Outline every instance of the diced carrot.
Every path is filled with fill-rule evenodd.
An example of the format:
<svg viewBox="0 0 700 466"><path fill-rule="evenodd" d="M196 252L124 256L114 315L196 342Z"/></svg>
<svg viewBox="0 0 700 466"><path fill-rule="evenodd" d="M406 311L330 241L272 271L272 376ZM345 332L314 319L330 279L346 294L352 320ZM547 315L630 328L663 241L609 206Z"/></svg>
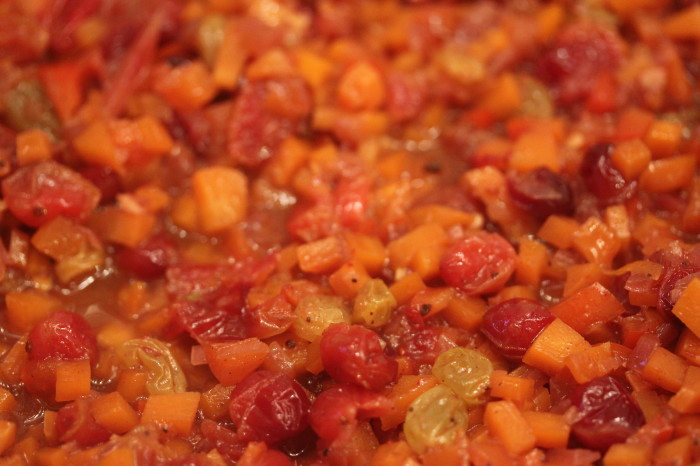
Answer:
<svg viewBox="0 0 700 466"><path fill-rule="evenodd" d="M551 375L555 374L565 367L566 360L570 355L590 348L590 344L575 330L557 317L553 322L548 325L538 336L526 352L523 358L523 362L543 371Z"/></svg>
<svg viewBox="0 0 700 466"><path fill-rule="evenodd" d="M573 247L589 262L597 263L605 267L610 267L614 258L616 257L621 248L621 241L608 226L596 217L590 217L574 232L572 243Z"/></svg>
<svg viewBox="0 0 700 466"><path fill-rule="evenodd" d="M117 383L117 390L127 402L134 403L139 398L147 395L146 383L147 381L147 373L138 369L123 369L120 373Z"/></svg>
<svg viewBox="0 0 700 466"><path fill-rule="evenodd" d="M27 333L38 322L53 312L61 307L61 301L56 297L44 291L33 289L29 289L21 291L11 291L5 297L6 309L6 317L11 327L12 328L22 333Z"/></svg>
<svg viewBox="0 0 700 466"><path fill-rule="evenodd" d="M34 455L32 464L39 466L63 466L68 464L68 457L69 455L67 450L57 447L52 448L50 447L43 447L36 451L35 455Z"/></svg>
<svg viewBox="0 0 700 466"><path fill-rule="evenodd" d="M55 424L56 419L57 415L57 411L47 410L44 411L44 418L42 428L43 433L44 437L48 443L52 443L57 440L57 436Z"/></svg>
<svg viewBox="0 0 700 466"><path fill-rule="evenodd" d="M688 329L693 332L696 336L700 337L700 279L695 278L691 281L672 309L672 313L685 324Z"/></svg>
<svg viewBox="0 0 700 466"><path fill-rule="evenodd" d="M28 358L28 354L26 349L27 337L22 337L5 353L4 357L0 363L0 380L10 385L20 384L22 378L20 377L23 364Z"/></svg>
<svg viewBox="0 0 700 466"><path fill-rule="evenodd" d="M593 263L585 263L583 264L573 264L566 269L566 279L563 293L563 297L567 298L594 284L603 282L607 283L611 282L610 277L604 273L599 264Z"/></svg>
<svg viewBox="0 0 700 466"><path fill-rule="evenodd" d="M174 143L166 128L158 119L150 115L144 115L133 122L135 132L138 136L138 144L141 149L149 154L158 155L164 155L168 153L172 150Z"/></svg>
<svg viewBox="0 0 700 466"><path fill-rule="evenodd" d="M123 173L126 154L117 150L113 137L106 122L99 120L91 122L73 141L73 146L80 157L87 163L110 168L119 173Z"/></svg>
<svg viewBox="0 0 700 466"><path fill-rule="evenodd" d="M677 411L683 413L687 413L700 414L700 367L694 366L689 366L685 373L682 384L676 394L669 400L668 405Z"/></svg>
<svg viewBox="0 0 700 466"><path fill-rule="evenodd" d="M482 227L483 223L483 218L481 214L474 212L468 212L436 204L430 204L416 207L407 212L413 226L416 227L423 224L434 223L439 225L445 229L456 226L461 226L466 229L477 229Z"/></svg>
<svg viewBox="0 0 700 466"><path fill-rule="evenodd" d="M621 241L623 248L628 245L631 238L630 223L629 215L625 206L621 204L617 204L607 207L604 213L604 218L605 222L615 235Z"/></svg>
<svg viewBox="0 0 700 466"><path fill-rule="evenodd" d="M530 401L534 394L534 379L509 375L506 371L500 370L495 370L491 373L490 380L491 396L511 401L523 408L526 402Z"/></svg>
<svg viewBox="0 0 700 466"><path fill-rule="evenodd" d="M565 16L563 6L552 2L541 6L541 7L537 12L535 17L537 28L536 37L540 43L545 43L554 36L554 35L559 28Z"/></svg>
<svg viewBox="0 0 700 466"><path fill-rule="evenodd" d="M222 88L229 90L233 90L237 87L244 63L249 53L243 49L240 38L238 25L235 20L230 20L225 29L224 36L217 50L213 67L213 78L215 83Z"/></svg>
<svg viewBox="0 0 700 466"><path fill-rule="evenodd" d="M410 465L414 462L418 464L417 459L411 448L405 440L399 440L381 444L374 453L369 466L385 466L406 465Z"/></svg>
<svg viewBox="0 0 700 466"><path fill-rule="evenodd" d="M566 448L569 439L570 431L570 426L566 421L564 415L548 412L524 411L522 414L535 436L535 445L544 448Z"/></svg>
<svg viewBox="0 0 700 466"><path fill-rule="evenodd" d="M661 397L655 389L644 389L640 390L635 390L632 392L632 396L639 406L647 422L651 421L665 410L667 406L665 399Z"/></svg>
<svg viewBox="0 0 700 466"><path fill-rule="evenodd" d="M137 463L134 451L130 448L126 447L120 447L110 451L99 459L96 466L135 466Z"/></svg>
<svg viewBox="0 0 700 466"><path fill-rule="evenodd" d="M616 133L616 139L622 141L637 139L641 139L645 137L649 129L654 122L654 114L649 111L635 107L631 107L623 112L617 122Z"/></svg>
<svg viewBox="0 0 700 466"><path fill-rule="evenodd" d="M348 249L342 237L334 236L325 238L301 245L297 247L297 255L299 267L302 271L314 274L330 273L340 267L344 261L348 259Z"/></svg>
<svg viewBox="0 0 700 466"><path fill-rule="evenodd" d="M288 187L296 173L304 164L308 159L311 149L307 143L297 138L287 138L281 144L267 163L265 167L265 171L271 182L276 186L282 188Z"/></svg>
<svg viewBox="0 0 700 466"><path fill-rule="evenodd" d="M549 309L551 313L569 325L578 332L585 335L589 328L595 324L600 323L610 322L625 311L624 307L614 295L604 287L598 283L594 283L579 291L575 294L561 301Z"/></svg>
<svg viewBox="0 0 700 466"><path fill-rule="evenodd" d="M130 326L120 322L111 322L101 327L97 333L97 340L99 345L106 348L115 348L128 340L136 337L134 329Z"/></svg>
<svg viewBox="0 0 700 466"><path fill-rule="evenodd" d="M263 363L269 351L269 345L256 338L248 338L248 339L230 342L212 343L205 346L205 351L209 367L219 382L225 385L234 385L251 373Z"/></svg>
<svg viewBox="0 0 700 466"><path fill-rule="evenodd" d="M181 393L155 394L149 397L144 407L140 422L142 424L156 424L166 427L169 431L186 436L190 434L197 411L201 394L198 392L185 392Z"/></svg>
<svg viewBox="0 0 700 466"><path fill-rule="evenodd" d="M640 186L650 192L655 193L661 193L675 191L689 186L693 179L696 163L696 156L691 154L675 156L659 160L652 161L640 178Z"/></svg>
<svg viewBox="0 0 700 466"><path fill-rule="evenodd" d="M688 191L688 201L683 213L682 222L682 230L689 233L700 233L700 177L695 177Z"/></svg>
<svg viewBox="0 0 700 466"><path fill-rule="evenodd" d="M349 110L370 110L379 108L384 102L386 95L385 83L378 69L373 65L366 61L358 61L345 70L341 76L337 89L337 97L340 105Z"/></svg>
<svg viewBox="0 0 700 466"><path fill-rule="evenodd" d="M326 59L325 57L305 48L296 48L294 57L299 73L306 82L315 90L319 90L321 86L332 74L334 67L334 63Z"/></svg>
<svg viewBox="0 0 700 466"><path fill-rule="evenodd" d="M410 404L420 395L436 385L438 383L436 378L432 376L410 375L404 375L399 378L396 384L392 387L387 396L393 403L392 409L380 416L381 425L383 430L390 430L402 423L405 419Z"/></svg>
<svg viewBox="0 0 700 466"><path fill-rule="evenodd" d="M675 154L678 150L682 139L683 127L679 123L663 120L655 120L649 128L644 140L645 143L654 158L660 158L669 157Z"/></svg>
<svg viewBox="0 0 700 466"><path fill-rule="evenodd" d="M137 425L139 421L138 416L136 412L118 391L114 391L102 396L94 400L91 405L91 411L96 422L112 432L120 435L126 433Z"/></svg>
<svg viewBox="0 0 700 466"><path fill-rule="evenodd" d="M680 389L688 367L688 363L680 357L664 348L660 346L653 350L642 372L644 379L669 391L676 392Z"/></svg>
<svg viewBox="0 0 700 466"><path fill-rule="evenodd" d="M170 213L170 217L175 225L186 230L191 232L199 230L199 220L197 210L197 204L194 197L191 193L185 193L175 198Z"/></svg>
<svg viewBox="0 0 700 466"><path fill-rule="evenodd" d="M363 285L371 278L361 263L356 261L352 261L346 263L339 267L336 271L329 275L328 280L330 286L336 294L347 299L354 298Z"/></svg>
<svg viewBox="0 0 700 466"><path fill-rule="evenodd" d="M480 100L477 104L479 108L483 108L490 112L497 119L505 118L518 110L522 104L523 98L519 83L512 73L502 73L493 85Z"/></svg>
<svg viewBox="0 0 700 466"><path fill-rule="evenodd" d="M353 258L363 265L370 275L375 276L381 272L381 270L385 265L388 259L388 254L385 247L377 237L346 231L343 236L349 247Z"/></svg>
<svg viewBox="0 0 700 466"><path fill-rule="evenodd" d="M700 6L696 4L692 5L684 9L678 11L665 18L662 23L662 30L670 39L700 39Z"/></svg>
<svg viewBox="0 0 700 466"><path fill-rule="evenodd" d="M636 179L646 170L652 157L651 151L647 145L639 139L632 139L618 143L611 155L611 161L613 165L623 176L627 181Z"/></svg>
<svg viewBox="0 0 700 466"><path fill-rule="evenodd" d="M675 353L692 364L700 366L700 338L687 328L684 328L682 331L675 348Z"/></svg>
<svg viewBox="0 0 700 466"><path fill-rule="evenodd" d="M135 247L150 235L156 223L156 218L151 214L144 212L135 212L127 210L114 206L108 206L101 210L94 212L90 222L90 224L98 235L105 241L131 247Z"/></svg>
<svg viewBox="0 0 700 466"><path fill-rule="evenodd" d="M603 466L644 466L650 464L652 455L652 449L651 445L624 443L619 443L611 446L603 458Z"/></svg>
<svg viewBox="0 0 700 466"><path fill-rule="evenodd" d="M550 215L545 221L537 232L538 237L560 249L568 249L573 243L574 233L579 230L580 225L575 219L556 215Z"/></svg>
<svg viewBox="0 0 700 466"><path fill-rule="evenodd" d="M193 111L202 107L212 99L216 92L216 85L211 75L202 62L198 61L191 61L168 70L154 83L154 88L157 93L164 97L174 108L185 111Z"/></svg>
<svg viewBox="0 0 700 466"><path fill-rule="evenodd" d="M574 378L578 383L582 384L594 379L594 378L606 375L620 367L620 362L613 353L611 343L607 341L580 352L571 355L566 359L566 364Z"/></svg>
<svg viewBox="0 0 700 466"><path fill-rule="evenodd" d="M435 314L444 310L450 303L455 293L454 289L449 287L444 287L440 288L426 288L415 293L410 302L411 305L420 307L422 318L427 318Z"/></svg>
<svg viewBox="0 0 700 466"><path fill-rule="evenodd" d="M456 293L442 312L442 316L447 320L450 325L467 330L476 330L479 326L487 309L486 303L480 297L470 297L460 293Z"/></svg>
<svg viewBox="0 0 700 466"><path fill-rule="evenodd" d="M13 394L8 390L4 388L0 387L0 413L7 413L11 412L16 408L17 402Z"/></svg>
<svg viewBox="0 0 700 466"><path fill-rule="evenodd" d="M44 160L50 160L52 157L52 150L51 141L48 135L43 131L39 129L30 129L17 133L16 138L16 156L18 165L23 166L38 162Z"/></svg>
<svg viewBox="0 0 700 466"><path fill-rule="evenodd" d="M525 237L520 239L515 276L517 282L538 289L544 269L548 261L547 249L545 245L531 238Z"/></svg>
<svg viewBox="0 0 700 466"><path fill-rule="evenodd" d="M636 222L635 228L632 232L633 239L641 245L643 254L647 257L654 252L667 246L672 242L680 239L673 231L671 224L666 220L647 212L641 219Z"/></svg>
<svg viewBox="0 0 700 466"><path fill-rule="evenodd" d="M670 441L657 447L653 454L652 464L659 465L686 465L691 463L694 444L693 438L690 436L684 436Z"/></svg>
<svg viewBox="0 0 700 466"><path fill-rule="evenodd" d="M427 288L422 278L416 273L410 273L395 281L390 287L390 291L395 298L398 304L404 304L410 301L411 298L418 292Z"/></svg>
<svg viewBox="0 0 700 466"><path fill-rule="evenodd" d="M429 448L420 455L421 462L423 466L463 466L468 447L468 441L466 433L462 430L456 432L455 438L452 442L445 444L437 445Z"/></svg>
<svg viewBox="0 0 700 466"><path fill-rule="evenodd" d="M56 368L56 392L55 399L59 402L74 400L81 396L85 396L90 393L91 383L91 371L90 362L87 358L82 360L70 360L60 361Z"/></svg>
<svg viewBox="0 0 700 466"><path fill-rule="evenodd" d="M217 233L234 225L244 218L247 210L248 196L247 180L244 174L235 169L221 166L210 166L196 171L192 178L192 183L199 221L199 225L205 233Z"/></svg>
<svg viewBox="0 0 700 466"><path fill-rule="evenodd" d="M537 440L534 432L517 406L511 401L504 400L487 402L484 414L484 423L490 432L499 439L510 453L517 454L522 454L534 448Z"/></svg>
<svg viewBox="0 0 700 466"><path fill-rule="evenodd" d="M17 427L15 423L10 421L4 420L0 420L0 455L9 449L8 448L14 444L16 437L17 431Z"/></svg>
<svg viewBox="0 0 700 466"><path fill-rule="evenodd" d="M391 242L387 247L391 264L394 270L407 267L416 272L424 280L432 278L438 274L440 258L446 247L447 236L443 228L435 224L427 224L418 227L401 237Z"/></svg>
<svg viewBox="0 0 700 466"><path fill-rule="evenodd" d="M561 163L557 143L553 135L549 132L536 130L527 132L520 136L516 141L513 148L512 154L509 160L509 167L520 172L527 172L539 167L546 167L555 172L559 171L561 167Z"/></svg>

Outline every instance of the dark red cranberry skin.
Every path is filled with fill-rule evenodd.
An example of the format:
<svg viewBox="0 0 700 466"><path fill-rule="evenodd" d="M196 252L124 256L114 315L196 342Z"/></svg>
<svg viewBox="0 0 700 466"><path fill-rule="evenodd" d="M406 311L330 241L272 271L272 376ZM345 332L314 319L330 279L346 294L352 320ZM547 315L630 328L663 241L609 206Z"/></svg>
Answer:
<svg viewBox="0 0 700 466"><path fill-rule="evenodd" d="M440 263L440 275L447 284L455 287L470 295L478 295L494 292L502 288L515 270L516 258L516 252L510 243L498 234L490 233L482 233L463 238L444 253Z"/></svg>
<svg viewBox="0 0 700 466"><path fill-rule="evenodd" d="M91 363L96 363L98 356L98 347L95 335L86 319L78 314L67 311L57 311L35 325L28 335L27 351L30 361L39 361L53 358L66 360L90 359Z"/></svg>
<svg viewBox="0 0 700 466"><path fill-rule="evenodd" d="M618 381L612 377L606 376L597 378L583 385L576 387L570 395L571 403L577 408L579 419L572 426L572 436L585 447L605 452L612 444L624 442L628 437L636 432L644 423L643 413L626 388Z"/></svg>
<svg viewBox="0 0 700 466"><path fill-rule="evenodd" d="M326 372L339 382L357 385L372 390L379 390L395 379L398 369L398 362L385 354L377 334L371 330L358 325L351 325L340 323L331 325L323 334L320 343L321 356Z"/></svg>
<svg viewBox="0 0 700 466"><path fill-rule="evenodd" d="M572 192L566 180L561 176L546 167L540 167L528 172L514 175L508 178L508 189L512 199L518 206L526 210L538 218L544 218L554 214L564 215L570 213L573 209Z"/></svg>
<svg viewBox="0 0 700 466"><path fill-rule="evenodd" d="M308 414L311 404L306 392L297 382L285 374L268 371L257 371L247 377L238 384L232 392L229 407L231 419L236 427L236 434L242 441L262 441L269 445L272 445L301 433L308 425Z"/></svg>
<svg viewBox="0 0 700 466"><path fill-rule="evenodd" d="M175 242L170 238L165 235L157 235L147 239L145 242L135 247L125 247L119 250L115 255L115 260L118 267L139 279L144 280L151 280L162 277L168 267L177 261L177 251Z"/></svg>
<svg viewBox="0 0 700 466"><path fill-rule="evenodd" d="M619 171L612 166L611 155L614 149L613 145L605 143L601 143L593 146L588 149L583 159L580 169L580 174L586 186L591 193L596 196L601 204L606 205L623 201L629 198L634 192L636 188L636 181L627 182Z"/></svg>
<svg viewBox="0 0 700 466"><path fill-rule="evenodd" d="M666 266L659 280L659 293L657 307L659 311L666 315L670 315L672 309L680 296L692 279L700 276L700 267L694 265L684 264L680 264L677 266Z"/></svg>
<svg viewBox="0 0 700 466"><path fill-rule="evenodd" d="M502 302L488 309L484 315L481 327L482 332L504 357L514 361L520 361L534 340L555 318L546 307L534 301L522 298L514 298Z"/></svg>
<svg viewBox="0 0 700 466"><path fill-rule="evenodd" d="M111 203L115 200L117 195L122 189L121 181L118 175L112 169L105 167L93 166L89 166L79 171L82 176L95 185L99 190L101 194L100 201L102 205Z"/></svg>

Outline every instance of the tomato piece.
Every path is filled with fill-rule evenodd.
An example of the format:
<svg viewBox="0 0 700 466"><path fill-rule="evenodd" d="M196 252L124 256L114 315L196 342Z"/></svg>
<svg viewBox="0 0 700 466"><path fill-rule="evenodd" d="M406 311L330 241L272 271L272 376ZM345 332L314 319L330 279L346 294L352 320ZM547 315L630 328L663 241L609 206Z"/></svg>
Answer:
<svg viewBox="0 0 700 466"><path fill-rule="evenodd" d="M110 438L110 432L106 429L96 422L90 411L89 402L84 399L79 399L62 407L58 412L56 416L55 426L57 437L61 443L66 443L74 440L80 447L90 447L106 441Z"/></svg>
<svg viewBox="0 0 700 466"><path fill-rule="evenodd" d="M97 340L88 322L81 315L67 311L56 311L35 325L28 335L27 352L30 361L39 361L52 358L66 360L89 359L93 365L97 362L98 354Z"/></svg>
<svg viewBox="0 0 700 466"><path fill-rule="evenodd" d="M349 385L337 385L322 392L315 401L311 408L309 422L312 428L320 438L328 442L337 441L341 443L349 438L359 422L365 420L378 417L392 409L393 403L383 395L360 387Z"/></svg>
<svg viewBox="0 0 700 466"><path fill-rule="evenodd" d="M642 411L624 386L618 381L612 377L607 376L595 379L574 389L570 396L571 401L578 410L578 419L572 426L572 435L586 447L601 451L605 450L615 443L622 443L645 423Z"/></svg>
<svg viewBox="0 0 700 466"><path fill-rule="evenodd" d="M308 426L308 415L311 404L303 388L293 379L285 374L268 371L257 371L245 378L234 388L229 405L230 416L237 429L236 433L239 438L245 441L263 441L267 444L274 444L294 436L302 432Z"/></svg>
<svg viewBox="0 0 700 466"><path fill-rule="evenodd" d="M479 295L497 291L504 286L514 271L516 263L516 252L512 245L500 235L493 233L482 233L463 238L445 252L441 259L440 266L440 275L446 283L460 289L470 295Z"/></svg>
<svg viewBox="0 0 700 466"><path fill-rule="evenodd" d="M52 161L46 161L20 168L2 182L2 192L8 208L21 222L33 227L37 227L60 215L83 220L97 205L100 198L100 190L79 174L66 166Z"/></svg>
<svg viewBox="0 0 700 466"><path fill-rule="evenodd" d="M550 322L556 318L543 305L531 300L520 298L514 298L500 303L488 309L484 315L481 327L482 333L493 343L503 356L511 360L517 361L521 360L527 350L535 339Z"/></svg>
<svg viewBox="0 0 700 466"><path fill-rule="evenodd" d="M350 325L342 323L332 325L325 330L321 338L320 345L322 361L327 372L338 382L357 385L368 389L379 390L395 379L399 364L392 358L386 355L381 345L379 336L373 331L359 325Z"/></svg>

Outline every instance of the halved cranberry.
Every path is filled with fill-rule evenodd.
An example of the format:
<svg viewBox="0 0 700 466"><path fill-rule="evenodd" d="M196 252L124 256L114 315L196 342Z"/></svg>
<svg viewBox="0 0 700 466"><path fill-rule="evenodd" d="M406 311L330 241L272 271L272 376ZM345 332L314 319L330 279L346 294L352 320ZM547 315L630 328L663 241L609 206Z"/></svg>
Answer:
<svg viewBox="0 0 700 466"><path fill-rule="evenodd" d="M108 440L110 436L110 432L96 422L89 409L89 402L84 399L79 399L62 407L56 415L55 426L57 437L62 443L74 441L81 447L88 447L93 446Z"/></svg>
<svg viewBox="0 0 700 466"><path fill-rule="evenodd" d="M305 390L294 380L285 374L268 371L257 371L242 380L232 392L229 407L230 416L236 428L236 435L243 441L263 441L268 444L274 444L301 433L308 426L308 414L311 404Z"/></svg>
<svg viewBox="0 0 700 466"><path fill-rule="evenodd" d="M320 343L321 357L326 371L338 382L353 384L374 390L379 390L394 380L398 369L398 362L385 354L378 335L373 331L358 325L349 325L341 323L331 325L323 334Z"/></svg>
<svg viewBox="0 0 700 466"><path fill-rule="evenodd" d="M572 425L572 434L580 443L589 448L605 452L613 444L623 442L644 424L644 418L643 413L626 388L613 377L606 376L597 378L573 390L570 396L571 403L578 409L579 420Z"/></svg>
<svg viewBox="0 0 700 466"><path fill-rule="evenodd" d="M596 196L601 203L608 204L619 202L629 198L633 193L636 187L636 181L627 182L619 171L612 166L611 155L614 149L614 145L604 143L593 146L589 148L584 157L580 169L580 173L589 191Z"/></svg>
<svg viewBox="0 0 700 466"><path fill-rule="evenodd" d="M176 262L177 258L177 251L175 242L166 235L157 235L147 239L141 244L135 247L125 247L119 250L115 255L115 262L122 269L142 280L151 280L161 277L169 266Z"/></svg>
<svg viewBox="0 0 700 466"><path fill-rule="evenodd" d="M540 167L528 172L511 176L508 180L508 187L510 195L515 203L539 218L544 218L553 214L567 214L573 209L571 190L566 180L560 175L545 167Z"/></svg>
<svg viewBox="0 0 700 466"><path fill-rule="evenodd" d="M546 307L534 301L522 298L514 298L502 302L488 309L484 315L480 330L496 347L502 355L511 360L517 361L521 360L527 350L535 339L555 318Z"/></svg>

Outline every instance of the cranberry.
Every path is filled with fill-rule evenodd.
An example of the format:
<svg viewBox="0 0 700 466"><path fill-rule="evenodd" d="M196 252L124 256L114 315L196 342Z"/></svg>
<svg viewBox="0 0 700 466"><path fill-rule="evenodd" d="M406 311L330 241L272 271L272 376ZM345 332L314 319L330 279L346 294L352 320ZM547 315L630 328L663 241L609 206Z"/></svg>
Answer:
<svg viewBox="0 0 700 466"><path fill-rule="evenodd" d="M72 360L89 358L93 364L97 361L98 349L96 338L90 326L85 318L73 312L63 311L56 311L33 327L28 336L27 350L30 361L39 361L52 358L59 359L68 359Z"/></svg>
<svg viewBox="0 0 700 466"><path fill-rule="evenodd" d="M484 334L506 358L517 361L521 360L527 350L535 339L555 318L544 306L534 301L522 298L514 298L502 302L492 307L484 314L481 329Z"/></svg>
<svg viewBox="0 0 700 466"><path fill-rule="evenodd" d="M565 214L570 213L573 207L571 190L566 180L556 173L544 166L525 173L515 175L508 178L508 188L513 201L539 218L544 218L553 214Z"/></svg>
<svg viewBox="0 0 700 466"><path fill-rule="evenodd" d="M478 295L497 291L504 286L514 271L516 262L516 252L509 242L500 235L492 233L482 233L466 237L448 249L441 259L440 266L440 273L445 282L450 285L458 288L470 295Z"/></svg>
<svg viewBox="0 0 700 466"><path fill-rule="evenodd" d="M2 193L8 208L21 222L36 228L51 219L60 215L83 220L97 205L100 198L100 191L91 183L76 172L65 166L52 161L46 161L20 168L2 181Z"/></svg>
<svg viewBox="0 0 700 466"><path fill-rule="evenodd" d="M115 255L116 264L122 269L142 280L151 280L161 277L165 272L167 268L177 260L177 251L175 242L166 235L157 235L147 239L143 243L136 247L125 247L119 250Z"/></svg>
<svg viewBox="0 0 700 466"><path fill-rule="evenodd" d="M105 204L113 202L116 198L117 194L121 191L122 187L120 178L113 170L107 167L93 166L89 166L79 171L81 175L96 186L101 193L100 204Z"/></svg>
<svg viewBox="0 0 700 466"><path fill-rule="evenodd" d="M538 64L538 74L545 82L550 84L557 90L559 101L563 103L571 103L588 95L593 88L598 74L602 71L613 69L620 63L622 52L619 39L613 31L592 23L578 23L570 26L561 32L555 39L553 47L543 54Z"/></svg>
<svg viewBox="0 0 700 466"><path fill-rule="evenodd" d="M84 399L79 399L62 407L58 412L56 416L55 425L56 433L59 440L64 443L74 441L81 447L88 447L93 446L108 440L110 436L110 432L96 422L89 409L89 402Z"/></svg>
<svg viewBox="0 0 700 466"><path fill-rule="evenodd" d="M657 308L660 312L669 314L680 296L692 279L700 276L700 267L695 265L683 264L676 266L666 266L659 280L659 291Z"/></svg>
<svg viewBox="0 0 700 466"><path fill-rule="evenodd" d="M392 409L393 404L388 398L375 392L351 385L337 385L321 393L315 401L311 409L309 420L312 428L320 438L328 442L348 440L359 421L378 417Z"/></svg>
<svg viewBox="0 0 700 466"><path fill-rule="evenodd" d="M611 159L611 155L614 149L613 145L605 143L592 146L588 149L583 159L580 169L580 173L589 191L594 195L604 204L610 204L622 201L630 197L633 193L636 187L636 182L627 182L619 171L612 166Z"/></svg>
<svg viewBox="0 0 700 466"><path fill-rule="evenodd" d="M570 395L570 400L578 410L579 419L572 426L572 434L585 447L601 451L607 450L612 444L623 442L644 424L644 418L643 413L626 388L618 381L612 377L607 376L597 378L585 384L575 388Z"/></svg>
<svg viewBox="0 0 700 466"><path fill-rule="evenodd" d="M217 306L209 300L189 301L185 300L174 303L171 307L174 323L189 333L191 337L201 343L208 343L212 342L238 340L246 338L246 332L241 313L234 310L230 310ZM236 301L243 300L238 296L233 296Z"/></svg>
<svg viewBox="0 0 700 466"><path fill-rule="evenodd" d="M379 390L394 380L398 369L398 364L395 360L384 353L378 335L373 331L358 325L350 325L342 323L330 325L323 334L320 343L320 348L322 360L327 372L338 382L353 384L374 390Z"/></svg>
<svg viewBox="0 0 700 466"><path fill-rule="evenodd" d="M285 374L268 371L257 371L245 378L234 388L229 405L230 416L236 428L236 434L243 441L263 441L268 444L273 444L301 433L308 426L308 414L311 403L304 389L294 380Z"/></svg>

